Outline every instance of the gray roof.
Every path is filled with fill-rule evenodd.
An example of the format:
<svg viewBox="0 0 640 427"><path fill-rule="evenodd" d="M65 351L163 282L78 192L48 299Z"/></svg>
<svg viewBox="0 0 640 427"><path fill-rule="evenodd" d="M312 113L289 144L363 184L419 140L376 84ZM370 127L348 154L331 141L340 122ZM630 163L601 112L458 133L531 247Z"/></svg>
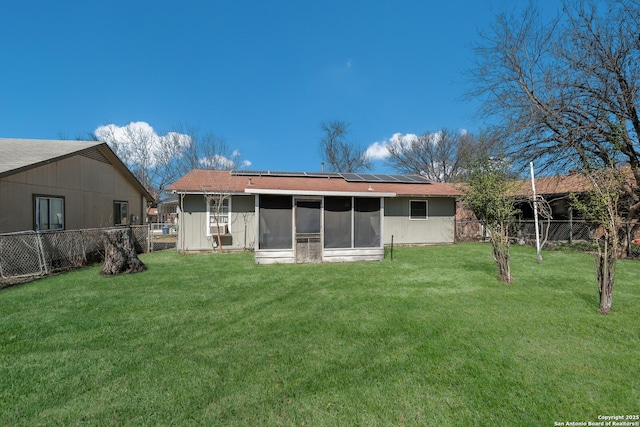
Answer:
<svg viewBox="0 0 640 427"><path fill-rule="evenodd" d="M94 147L103 144L102 142L74 141L49 140L17 139L0 138L0 175L13 171L18 171L22 169L39 165L58 159L63 158Z"/></svg>
<svg viewBox="0 0 640 427"><path fill-rule="evenodd" d="M152 201L153 197L121 160L109 147L106 143L93 141L59 140L18 139L0 138L0 178L18 173L22 171L76 155L82 155L111 164L129 179L144 194L147 199Z"/></svg>

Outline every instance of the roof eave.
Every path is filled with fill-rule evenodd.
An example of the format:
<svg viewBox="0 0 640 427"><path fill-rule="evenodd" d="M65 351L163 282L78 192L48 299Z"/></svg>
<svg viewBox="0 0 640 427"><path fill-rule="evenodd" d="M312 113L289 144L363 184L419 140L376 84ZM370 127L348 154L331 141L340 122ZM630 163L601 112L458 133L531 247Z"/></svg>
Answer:
<svg viewBox="0 0 640 427"><path fill-rule="evenodd" d="M324 191L302 190L292 190L270 189L251 189L247 188L244 192L248 194L281 195L306 196L333 196L356 197L396 197L397 193L387 192L382 192L368 191L364 192L348 191Z"/></svg>

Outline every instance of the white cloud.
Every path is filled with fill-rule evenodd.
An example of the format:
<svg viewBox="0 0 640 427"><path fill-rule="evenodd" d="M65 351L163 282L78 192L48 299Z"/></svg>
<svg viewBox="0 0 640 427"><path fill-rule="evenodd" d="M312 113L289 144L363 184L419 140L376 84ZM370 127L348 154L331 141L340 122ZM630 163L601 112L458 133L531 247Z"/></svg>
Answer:
<svg viewBox="0 0 640 427"><path fill-rule="evenodd" d="M366 153L369 157L375 160L383 160L389 156L389 152L388 147L392 145L404 147L418 139L418 136L414 134L408 134L396 133L390 138L379 142L375 142L367 148Z"/></svg>
<svg viewBox="0 0 640 427"><path fill-rule="evenodd" d="M375 142L368 147L365 154L370 158L376 160L384 159L389 156L389 153L386 142Z"/></svg>
<svg viewBox="0 0 640 427"><path fill-rule="evenodd" d="M145 164L151 168L167 162L168 158L182 156L182 149L193 143L191 136L175 132L169 132L165 135L159 135L147 122L132 122L124 126L110 124L98 127L94 133L99 140L106 142L123 161L128 164ZM237 162L241 153L235 149L230 158L220 155L199 159L200 166L226 169L237 167L249 167L252 163L247 160L241 161L238 166Z"/></svg>
<svg viewBox="0 0 640 427"><path fill-rule="evenodd" d="M213 155L215 156L203 158L199 160L200 165L206 168L223 169L230 169L234 167L235 163L234 161L220 155Z"/></svg>
<svg viewBox="0 0 640 427"><path fill-rule="evenodd" d="M152 126L145 122L132 122L124 126L118 126L114 124L110 124L98 127L94 133L98 139L105 142L127 163L139 163L148 162L151 167L161 164L166 158L166 154L170 151L177 154L181 148L185 147L191 143L191 136L174 132L170 132L165 135L158 135L155 131Z"/></svg>
<svg viewBox="0 0 640 427"><path fill-rule="evenodd" d="M209 157L203 158L199 160L200 165L207 168L222 169L228 169L241 168L251 166L251 161L247 160L240 161L238 160L241 154L238 150L234 150L231 159L221 155L214 155L213 157Z"/></svg>

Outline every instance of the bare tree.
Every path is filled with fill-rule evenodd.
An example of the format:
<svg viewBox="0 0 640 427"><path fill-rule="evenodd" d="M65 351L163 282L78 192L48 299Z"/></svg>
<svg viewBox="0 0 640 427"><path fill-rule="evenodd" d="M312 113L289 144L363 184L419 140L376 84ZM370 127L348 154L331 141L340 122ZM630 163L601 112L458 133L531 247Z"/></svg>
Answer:
<svg viewBox="0 0 640 427"><path fill-rule="evenodd" d="M224 139L212 133L200 134L197 128L190 126L181 126L176 130L160 136L146 123L131 123L126 126L120 127L113 125L102 126L96 131L95 139L106 142L129 168L132 172L157 200L162 199L166 187L183 175L195 168L212 169L234 169L244 165L241 161L239 152L231 150Z"/></svg>
<svg viewBox="0 0 640 427"><path fill-rule="evenodd" d="M241 167L245 164L241 159L239 150L232 150L224 138L213 133L209 132L201 134L197 128L192 126L179 126L177 133L189 136L189 143L184 148L178 161L178 167L182 176L193 169L236 169Z"/></svg>
<svg viewBox="0 0 640 427"><path fill-rule="evenodd" d="M491 138L486 134L478 136L465 132L458 132L444 128L437 132L427 132L417 137L398 138L388 146L389 157L386 159L389 166L402 173L421 174L436 182L454 182L460 180L468 171L471 164L480 157L500 156L502 150L497 139Z"/></svg>
<svg viewBox="0 0 640 427"><path fill-rule="evenodd" d="M583 2L565 2L563 14L549 22L544 22L535 8L531 5L519 15L500 14L490 32L483 34L483 42L476 47L477 64L472 73L478 89L472 94L484 97L483 114L497 120L503 137L509 141L511 156L525 165L532 160L540 159L551 168L558 170L573 168L586 171L629 165L633 176L633 185L624 187L627 219L638 219L640 212L640 194L637 189L640 182L640 116L638 112L640 97L640 41L636 35L640 33L640 4L632 0L609 0L606 5Z"/></svg>
<svg viewBox="0 0 640 427"><path fill-rule="evenodd" d="M498 15L493 27L482 35L482 42L476 47L477 63L471 74L478 87L472 95L481 96L484 101L482 114L498 123L497 128L509 143L513 159L524 164L537 159L551 169L565 171L571 167L592 174L628 166L632 179L618 180L620 195L610 187L611 193L605 198L622 204L616 208L625 214L627 221L634 223L633 232L640 228L640 118L638 111L640 98L640 3L635 0L608 0L604 2L576 1L563 3L563 11L554 19L545 22L532 4L520 13Z"/></svg>
<svg viewBox="0 0 640 427"><path fill-rule="evenodd" d="M159 200L164 193L165 188L179 177L180 171L177 163L183 152L190 143L189 136L172 131L163 137L158 136L153 129L145 123L132 123L121 128L114 125L101 126L96 132L96 139L107 143L138 179L149 191L155 199Z"/></svg>
<svg viewBox="0 0 640 427"><path fill-rule="evenodd" d="M322 158L330 171L339 172L362 172L371 169L371 161L365 149L347 139L350 124L339 120L336 120L328 122L324 122L320 125L323 135L320 141L320 147Z"/></svg>

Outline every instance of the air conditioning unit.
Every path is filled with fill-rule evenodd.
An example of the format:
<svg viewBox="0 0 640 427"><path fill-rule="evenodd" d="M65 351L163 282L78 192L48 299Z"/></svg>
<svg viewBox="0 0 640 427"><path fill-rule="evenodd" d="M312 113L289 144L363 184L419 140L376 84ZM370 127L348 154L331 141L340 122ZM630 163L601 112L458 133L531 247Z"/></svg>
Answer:
<svg viewBox="0 0 640 427"><path fill-rule="evenodd" d="M221 224L218 226L214 225L210 227L210 235L215 236L219 235L217 234L224 235L228 234L228 228L227 224Z"/></svg>

